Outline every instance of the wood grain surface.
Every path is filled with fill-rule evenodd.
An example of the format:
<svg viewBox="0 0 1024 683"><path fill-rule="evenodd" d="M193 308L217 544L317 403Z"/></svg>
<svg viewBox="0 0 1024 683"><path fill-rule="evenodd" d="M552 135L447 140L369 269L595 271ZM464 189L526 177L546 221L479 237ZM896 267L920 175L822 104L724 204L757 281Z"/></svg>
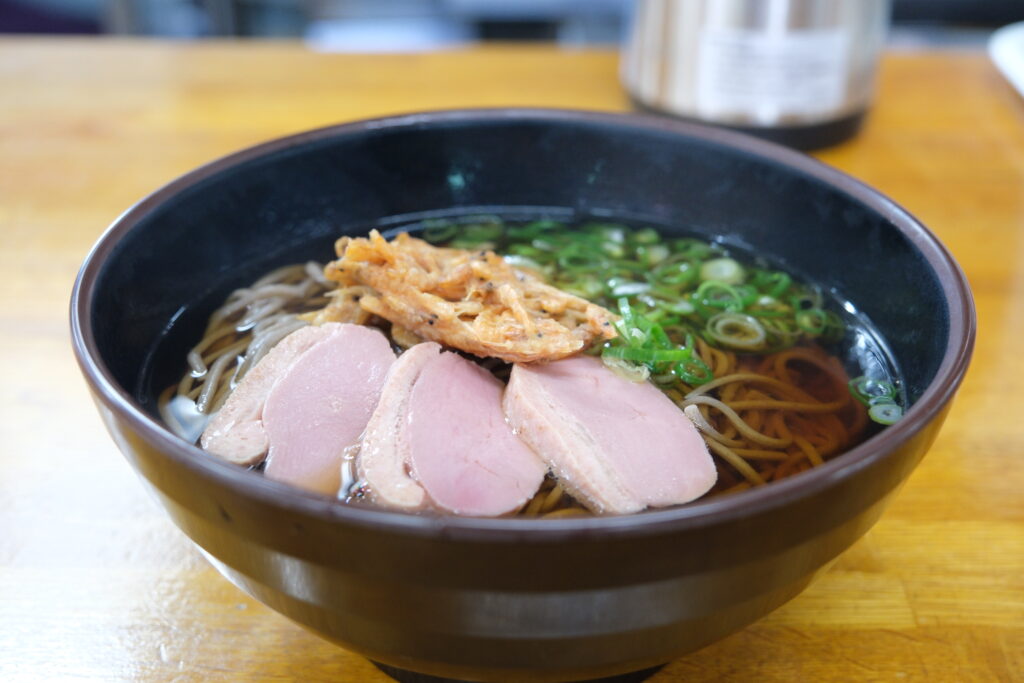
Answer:
<svg viewBox="0 0 1024 683"><path fill-rule="evenodd" d="M101 426L70 351L66 304L77 268L99 234L124 208L177 175L218 156L262 140L334 122L411 110L469 106L534 105L620 110L629 106L617 82L616 54L537 47L470 48L440 54L355 56L317 54L294 44L186 44L74 40L8 39L0 41L0 413L0 681L89 680L387 681L368 661L328 644L246 597L217 574L150 499ZM974 363L939 440L878 525L803 595L748 629L667 666L651 681L1024 681L1024 209L1024 103L980 53L889 53L883 63L877 101L861 136L818 156L877 187L916 214L939 235L965 269L976 295L980 330Z"/></svg>

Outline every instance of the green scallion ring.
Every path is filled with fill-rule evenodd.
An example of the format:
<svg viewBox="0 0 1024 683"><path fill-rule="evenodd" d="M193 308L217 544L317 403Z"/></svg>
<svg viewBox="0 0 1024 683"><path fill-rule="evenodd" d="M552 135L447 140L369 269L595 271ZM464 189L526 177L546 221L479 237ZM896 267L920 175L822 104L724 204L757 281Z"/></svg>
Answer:
<svg viewBox="0 0 1024 683"><path fill-rule="evenodd" d="M527 256L515 254L508 254L503 257L507 263L516 268L521 268L530 270L539 273L545 273L544 268L541 264Z"/></svg>
<svg viewBox="0 0 1024 683"><path fill-rule="evenodd" d="M717 280L705 280L694 293L694 299L708 307L735 311L743 309L743 299L739 291L728 283Z"/></svg>
<svg viewBox="0 0 1024 683"><path fill-rule="evenodd" d="M893 384L887 381L879 379L873 379L866 376L861 376L850 380L848 384L851 394L858 400L866 406L870 406L873 399L888 399L894 402L896 395L896 389Z"/></svg>
<svg viewBox="0 0 1024 683"><path fill-rule="evenodd" d="M609 284L612 287L610 292L612 296L633 296L647 292L651 289L651 284L644 282L616 282L613 286L610 281Z"/></svg>
<svg viewBox="0 0 1024 683"><path fill-rule="evenodd" d="M700 277L702 281L716 281L728 285L736 285L744 282L746 275L744 268L734 259L723 257L706 261L701 265L700 272Z"/></svg>
<svg viewBox="0 0 1024 683"><path fill-rule="evenodd" d="M740 299L740 304L744 310L755 303L759 296L757 289L751 285L746 284L734 285L734 289L737 293Z"/></svg>
<svg viewBox="0 0 1024 683"><path fill-rule="evenodd" d="M680 299L665 301L660 301L658 305L660 309L666 311L682 315L689 315L695 312L695 307L689 301L680 298Z"/></svg>
<svg viewBox="0 0 1024 683"><path fill-rule="evenodd" d="M588 223L580 227L580 231L586 234L597 235L606 240L622 243L626 241L627 233L623 225L617 224L595 223Z"/></svg>
<svg viewBox="0 0 1024 683"><path fill-rule="evenodd" d="M698 260L702 260L714 253L714 249L707 243L697 239L691 238L681 238L671 241L670 246L673 252L684 256L689 259Z"/></svg>
<svg viewBox="0 0 1024 683"><path fill-rule="evenodd" d="M635 241L640 244L645 245L653 244L659 242L661 238L659 233L655 230L651 228L644 228L635 232L634 232L632 236Z"/></svg>
<svg viewBox="0 0 1024 683"><path fill-rule="evenodd" d="M605 286L597 277L590 275L584 275L573 280L559 284L560 288L570 293L585 299L592 300L598 298L604 294L605 290Z"/></svg>
<svg viewBox="0 0 1024 683"><path fill-rule="evenodd" d="M647 266L655 266L665 260L670 254L668 247L663 244L658 243L642 247L636 251L640 257L640 249L644 249L643 256L643 260Z"/></svg>
<svg viewBox="0 0 1024 683"><path fill-rule="evenodd" d="M509 253L529 258L539 263L550 261L550 254L542 250L536 248L528 244L513 244L508 249Z"/></svg>
<svg viewBox="0 0 1024 683"><path fill-rule="evenodd" d="M699 270L686 260L681 262L673 262L668 264L662 263L651 275L652 281L661 285L683 288L687 288L695 282L698 276Z"/></svg>
<svg viewBox="0 0 1024 683"><path fill-rule="evenodd" d="M649 369L644 365L640 365L634 364L628 361L608 356L601 355L602 362L615 373L632 382L642 382L647 380L650 374Z"/></svg>
<svg viewBox="0 0 1024 683"><path fill-rule="evenodd" d="M717 315L708 320L705 331L713 340L726 347L742 351L757 351L765 348L767 337L765 329L759 321L753 317L745 314L734 312L725 312Z"/></svg>
<svg viewBox="0 0 1024 683"><path fill-rule="evenodd" d="M691 386L698 386L706 383L710 381L714 378L713 373L704 361L696 356L693 357L686 361L678 363L672 367L673 373L681 380L685 383Z"/></svg>
<svg viewBox="0 0 1024 683"><path fill-rule="evenodd" d="M895 403L888 402L874 404L869 407L868 413L870 418L877 423L885 425L891 425L898 421L903 415L903 409Z"/></svg>
<svg viewBox="0 0 1024 683"><path fill-rule="evenodd" d="M811 309L798 310L795 317L796 325L803 331L812 336L818 336L825 331L828 321L825 311L819 308L809 308Z"/></svg>
<svg viewBox="0 0 1024 683"><path fill-rule="evenodd" d="M626 250L621 243L613 240L605 240L599 244L599 247L605 254L614 259L623 259L626 255Z"/></svg>
<svg viewBox="0 0 1024 683"><path fill-rule="evenodd" d="M773 298L778 298L789 288L792 283L792 279L787 273L780 271L775 271L770 273L769 284L764 293Z"/></svg>

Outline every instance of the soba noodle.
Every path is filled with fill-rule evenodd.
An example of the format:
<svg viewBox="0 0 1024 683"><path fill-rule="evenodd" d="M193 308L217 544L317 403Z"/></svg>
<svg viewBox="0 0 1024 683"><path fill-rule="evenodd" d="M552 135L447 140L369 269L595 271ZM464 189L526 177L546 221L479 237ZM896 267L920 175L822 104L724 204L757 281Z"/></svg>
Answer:
<svg viewBox="0 0 1024 683"><path fill-rule="evenodd" d="M211 316L201 339L187 354L188 370L178 383L164 392L159 402L162 419L179 433L186 432L188 438L197 439L205 417L215 413L248 371L276 344L287 335L308 324L297 316L326 307L334 284L324 278L322 265L315 262L281 267L267 274L248 287L235 290Z"/></svg>

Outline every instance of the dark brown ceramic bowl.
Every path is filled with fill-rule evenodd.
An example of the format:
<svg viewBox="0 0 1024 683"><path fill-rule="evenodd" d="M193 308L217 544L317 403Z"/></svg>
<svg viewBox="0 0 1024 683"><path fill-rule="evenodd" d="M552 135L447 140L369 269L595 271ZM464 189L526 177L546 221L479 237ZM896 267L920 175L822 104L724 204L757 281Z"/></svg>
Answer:
<svg viewBox="0 0 1024 683"><path fill-rule="evenodd" d="M962 273L935 236L901 208L863 184L798 153L729 132L655 118L564 111L498 110L430 113L340 125L259 145L189 173L130 208L103 236L83 266L71 303L74 350L104 419L118 445L179 525L231 581L269 606L352 651L402 669L475 680L562 680L614 675L667 662L740 629L789 600L869 528L933 441L968 364L975 329L971 296ZM272 266L309 257L327 259L335 236L451 212L570 216L576 214L625 217L702 233L765 254L852 301L886 339L913 404L900 422L813 471L749 492L631 516L562 520L482 519L410 515L351 507L299 491L221 462L171 434L154 415L154 396L182 370L181 360L218 299Z"/></svg>

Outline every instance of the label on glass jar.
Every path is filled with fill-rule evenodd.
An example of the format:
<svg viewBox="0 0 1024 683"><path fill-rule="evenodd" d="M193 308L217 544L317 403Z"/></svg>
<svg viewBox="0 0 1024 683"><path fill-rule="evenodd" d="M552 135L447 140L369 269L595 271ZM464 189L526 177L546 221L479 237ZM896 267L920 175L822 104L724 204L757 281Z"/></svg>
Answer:
<svg viewBox="0 0 1024 683"><path fill-rule="evenodd" d="M847 83L848 33L840 28L804 29L777 33L726 28L711 28L702 31L699 49L696 92L698 113L706 117L740 116L760 125L772 125L784 117L810 118L833 113L841 107L845 98Z"/></svg>

